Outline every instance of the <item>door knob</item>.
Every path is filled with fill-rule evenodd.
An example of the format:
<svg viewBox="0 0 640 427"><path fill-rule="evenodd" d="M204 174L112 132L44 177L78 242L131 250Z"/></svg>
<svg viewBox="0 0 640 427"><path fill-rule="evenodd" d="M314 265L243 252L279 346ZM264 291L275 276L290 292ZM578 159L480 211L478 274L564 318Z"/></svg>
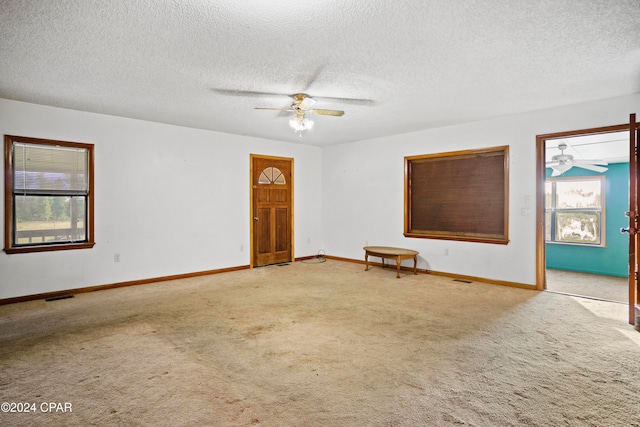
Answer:
<svg viewBox="0 0 640 427"><path fill-rule="evenodd" d="M257 217L253 217L254 221L258 221L260 219Z"/></svg>
<svg viewBox="0 0 640 427"><path fill-rule="evenodd" d="M629 227L623 227L621 228L620 229L620 233L629 233Z"/></svg>

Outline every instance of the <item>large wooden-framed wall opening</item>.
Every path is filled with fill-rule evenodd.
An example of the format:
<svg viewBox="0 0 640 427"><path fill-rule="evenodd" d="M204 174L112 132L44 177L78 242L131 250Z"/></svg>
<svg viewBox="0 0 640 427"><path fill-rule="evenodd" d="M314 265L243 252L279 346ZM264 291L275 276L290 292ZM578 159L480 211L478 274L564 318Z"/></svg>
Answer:
<svg viewBox="0 0 640 427"><path fill-rule="evenodd" d="M545 158L546 144L548 140L571 137L617 132L628 130L629 124L620 124L611 126L568 131L538 135L536 137L536 246L536 289L541 290L546 289L546 255L545 232L545 192L546 170Z"/></svg>

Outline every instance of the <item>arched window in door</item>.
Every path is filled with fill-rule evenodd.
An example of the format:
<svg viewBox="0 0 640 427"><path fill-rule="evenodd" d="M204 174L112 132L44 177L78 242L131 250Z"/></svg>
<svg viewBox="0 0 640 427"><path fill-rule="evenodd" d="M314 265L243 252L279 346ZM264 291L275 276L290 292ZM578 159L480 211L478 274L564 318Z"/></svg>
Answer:
<svg viewBox="0 0 640 427"><path fill-rule="evenodd" d="M284 185L286 184L286 180L284 176L281 171L277 168L273 167L266 167L261 173L259 177L258 184L271 184Z"/></svg>

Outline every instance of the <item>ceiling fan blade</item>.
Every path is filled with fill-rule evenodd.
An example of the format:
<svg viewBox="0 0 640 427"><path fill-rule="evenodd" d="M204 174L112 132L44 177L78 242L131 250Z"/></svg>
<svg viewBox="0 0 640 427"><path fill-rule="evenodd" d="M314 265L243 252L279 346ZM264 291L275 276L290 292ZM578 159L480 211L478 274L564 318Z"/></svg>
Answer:
<svg viewBox="0 0 640 427"><path fill-rule="evenodd" d="M572 165L568 163L562 162L549 162L552 163L556 163L551 165L547 164L547 167L550 167L552 170L552 177L555 177L560 175L572 168Z"/></svg>
<svg viewBox="0 0 640 427"><path fill-rule="evenodd" d="M575 165L581 165L579 164L586 165L594 165L607 166L608 164L607 162L598 160L585 160L575 159L571 162Z"/></svg>
<svg viewBox="0 0 640 427"><path fill-rule="evenodd" d="M316 96L314 95L317 99L324 100L333 100L342 103L346 104L359 105L374 105L375 101L370 99L354 98L331 97Z"/></svg>
<svg viewBox="0 0 640 427"><path fill-rule="evenodd" d="M288 94L267 92L255 91L249 91L229 89L215 88L211 88L211 91L223 95L230 96L253 97L276 96L282 97L286 97Z"/></svg>
<svg viewBox="0 0 640 427"><path fill-rule="evenodd" d="M262 107L254 107L254 109L261 110L273 110L290 112L294 112L296 110L289 108L280 108Z"/></svg>
<svg viewBox="0 0 640 427"><path fill-rule="evenodd" d="M553 169L551 176L551 177L555 177L560 176L563 172L557 169Z"/></svg>
<svg viewBox="0 0 640 427"><path fill-rule="evenodd" d="M302 94L302 98L298 105L301 109L306 110L307 110L317 102L316 100L310 97L303 95Z"/></svg>
<svg viewBox="0 0 640 427"><path fill-rule="evenodd" d="M308 110L308 112L310 112L314 114L322 115L335 116L342 116L344 115L344 111L336 110L316 109L312 109L314 110Z"/></svg>
<svg viewBox="0 0 640 427"><path fill-rule="evenodd" d="M253 97L276 96L280 97L287 96L291 96L295 98L297 94L293 95L289 95L285 93L280 93L257 91L232 89L216 88L211 88L210 91L223 95L230 96ZM376 102L370 99L358 98L333 97L329 96L315 96L315 98L323 100L333 100L347 104L366 105L374 105ZM305 94L302 94L307 98L309 97Z"/></svg>
<svg viewBox="0 0 640 427"><path fill-rule="evenodd" d="M548 168L553 168L551 167L556 166L560 164L560 162L556 161L552 161L550 162L546 162L545 166Z"/></svg>
<svg viewBox="0 0 640 427"><path fill-rule="evenodd" d="M577 167L589 170L600 173L602 173L608 170L608 168L600 166L589 164L574 164L575 167Z"/></svg>

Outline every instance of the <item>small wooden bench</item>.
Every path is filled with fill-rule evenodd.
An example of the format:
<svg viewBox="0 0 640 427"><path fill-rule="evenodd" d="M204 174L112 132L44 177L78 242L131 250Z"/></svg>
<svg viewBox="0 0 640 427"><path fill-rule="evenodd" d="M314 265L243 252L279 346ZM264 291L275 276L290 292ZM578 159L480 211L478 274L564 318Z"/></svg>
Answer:
<svg viewBox="0 0 640 427"><path fill-rule="evenodd" d="M380 246L366 246L363 248L365 251L365 262L366 266L365 271L368 271L369 264L368 259L369 256L374 256L382 258L382 267L385 268L385 258L394 259L396 260L397 278L400 278L400 265L402 260L407 259L414 259L414 264L413 271L417 276L417 259L418 251L400 248Z"/></svg>

